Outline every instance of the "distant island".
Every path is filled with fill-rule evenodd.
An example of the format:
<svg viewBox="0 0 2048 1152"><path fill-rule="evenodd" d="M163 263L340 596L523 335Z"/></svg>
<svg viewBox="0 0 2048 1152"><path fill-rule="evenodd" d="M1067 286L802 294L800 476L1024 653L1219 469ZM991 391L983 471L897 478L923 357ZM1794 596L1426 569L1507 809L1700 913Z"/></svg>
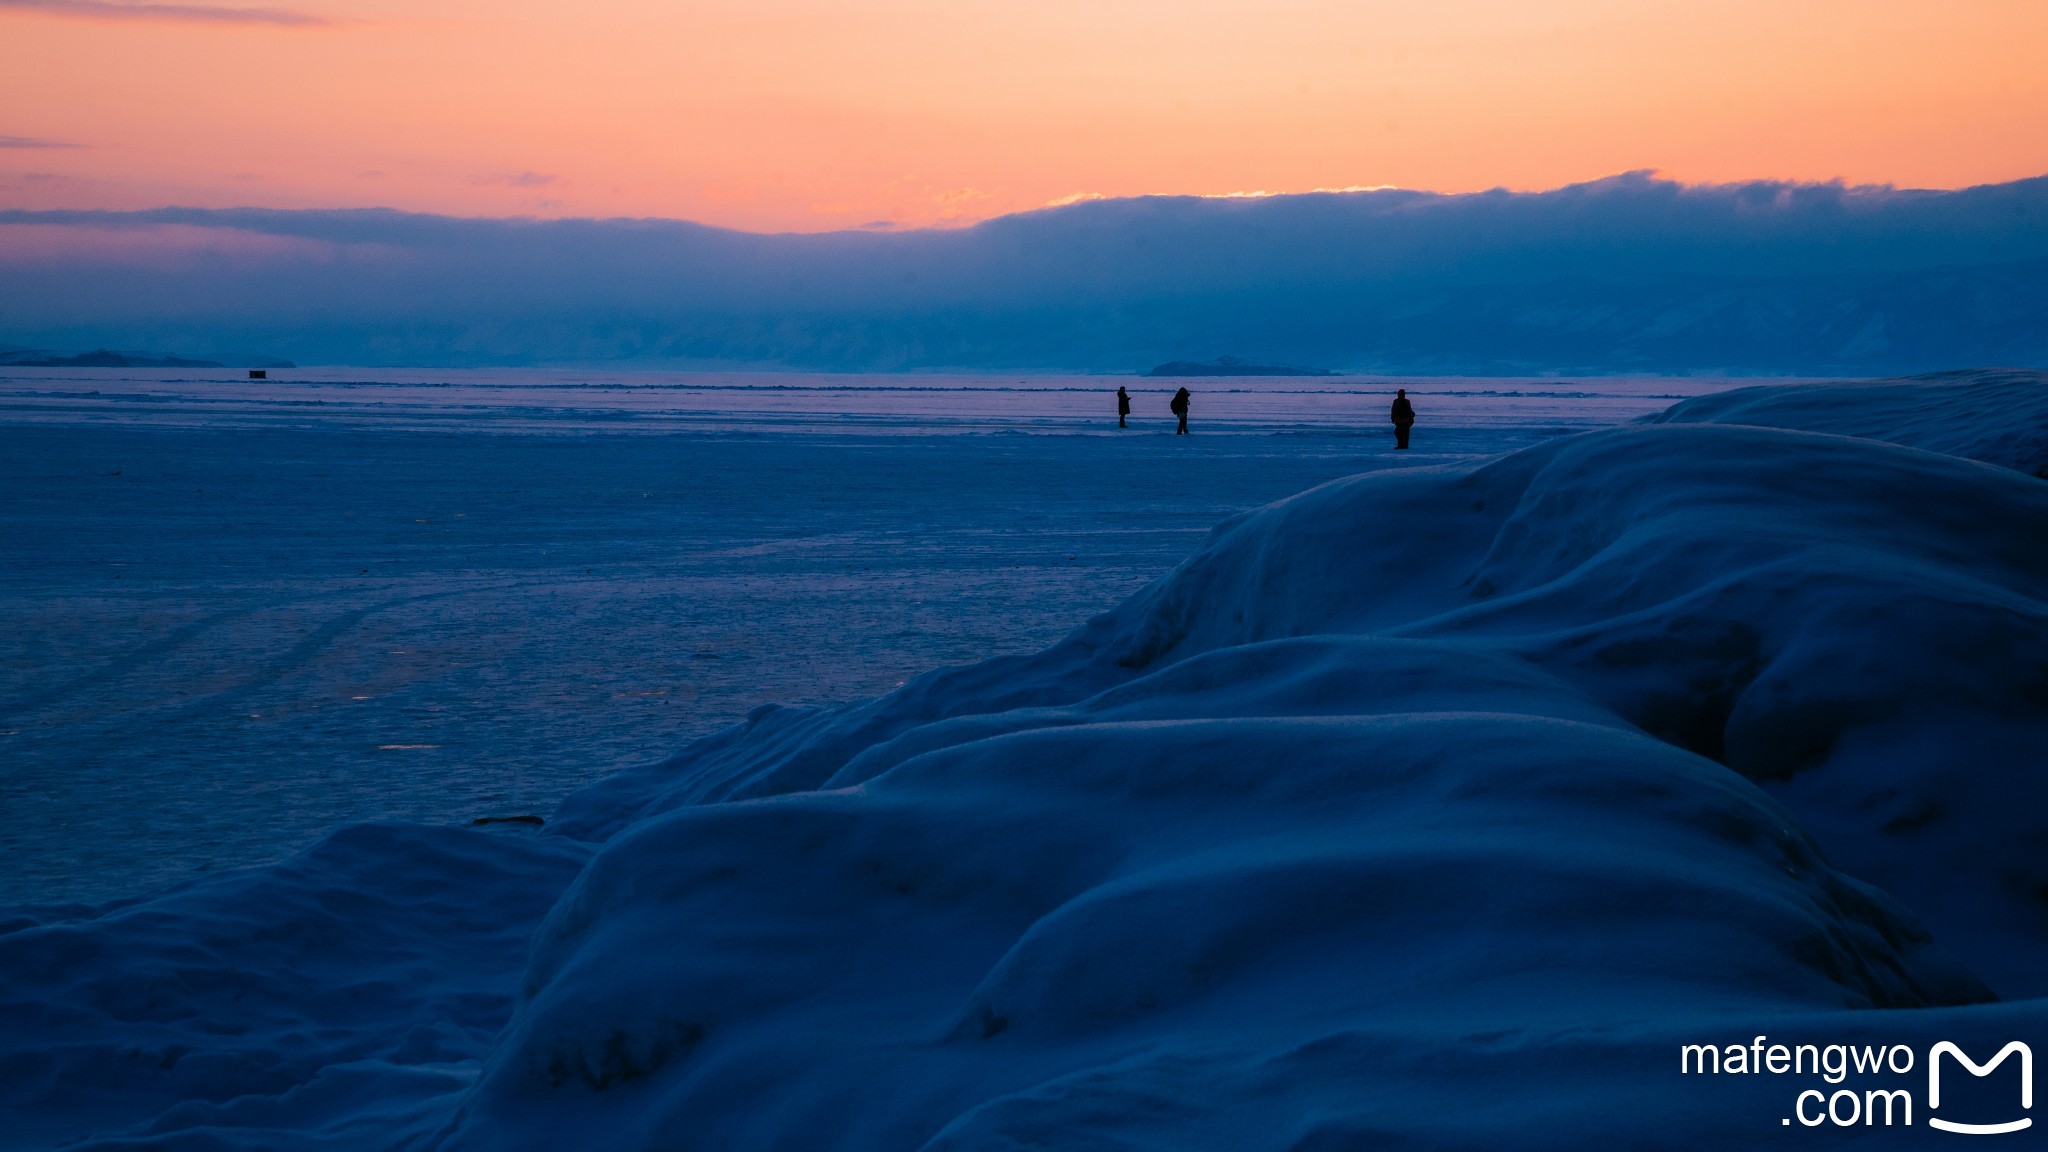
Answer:
<svg viewBox="0 0 2048 1152"><path fill-rule="evenodd" d="M0 350L0 367L120 368L222 368L228 366L220 361L179 357L168 355L96 349L92 351L70 355L42 350ZM295 368L292 362L282 360L252 360L248 366L263 368Z"/></svg>
<svg viewBox="0 0 2048 1152"><path fill-rule="evenodd" d="M216 368L225 366L215 361L117 352L101 349L70 356L45 353L34 353L6 357L4 364L11 367L171 367Z"/></svg>
<svg viewBox="0 0 2048 1152"><path fill-rule="evenodd" d="M1338 374L1330 370L1289 366L1252 364L1235 357L1223 356L1212 362L1174 361L1158 365L1144 374L1149 377L1291 376L1332 376Z"/></svg>

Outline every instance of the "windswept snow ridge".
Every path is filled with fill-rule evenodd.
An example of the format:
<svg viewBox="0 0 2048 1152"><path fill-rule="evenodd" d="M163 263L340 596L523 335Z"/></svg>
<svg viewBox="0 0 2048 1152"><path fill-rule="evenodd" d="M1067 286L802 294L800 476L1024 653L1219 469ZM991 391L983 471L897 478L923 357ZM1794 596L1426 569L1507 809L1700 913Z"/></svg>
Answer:
<svg viewBox="0 0 2048 1152"><path fill-rule="evenodd" d="M2042 373L2028 370L1976 370L1930 374L1906 379L1848 383L1822 383L1745 388L1715 393L1682 402L1645 422L1747 424L1875 439L1998 465L2041 477L2048 473L2048 420L2043 416Z"/></svg>
<svg viewBox="0 0 2048 1152"><path fill-rule="evenodd" d="M1335 482L1225 523L1177 570L1043 654L933 672L876 701L832 710L767 708L663 764L615 776L570 799L543 834L378 827L345 831L302 859L108 912L39 912L0 936L8 1108L32 1119L23 1144L112 1132L109 1145L863 1149L1749 1146L1810 1141L1782 1077L1684 1077L1671 1065L1686 1042L1961 1043L1975 1051L2044 1032L2048 989L2048 859L2048 484L2028 474L2048 421L2048 381L2010 372L1842 386L1760 388L1687 403L1646 424L1564 438L1479 465L1376 473ZM1926 1131L1862 1128L1878 1144Z"/></svg>

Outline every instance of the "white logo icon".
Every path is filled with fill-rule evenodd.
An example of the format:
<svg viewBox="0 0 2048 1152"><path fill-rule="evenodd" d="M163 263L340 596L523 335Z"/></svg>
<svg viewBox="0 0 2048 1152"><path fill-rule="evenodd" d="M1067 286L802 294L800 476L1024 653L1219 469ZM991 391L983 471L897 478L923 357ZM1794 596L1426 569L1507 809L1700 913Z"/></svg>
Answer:
<svg viewBox="0 0 2048 1152"><path fill-rule="evenodd" d="M1944 1041L1936 1044L1930 1051L1928 1105L1930 1111L1939 1108L1941 1099L1941 1058L1944 1053L1950 1055L1972 1075L1981 1078L1989 1075L2016 1051L2019 1055L2021 1082L2020 1104L2023 1110L2031 1110L2033 1094L2032 1053L2028 1045L2019 1041L2010 1042L1985 1064L1979 1065L1952 1042ZM2031 1127L2031 1117L1995 1124L1968 1124L1930 1117L1928 1123L1939 1130L1967 1134L1996 1134L2014 1132Z"/></svg>

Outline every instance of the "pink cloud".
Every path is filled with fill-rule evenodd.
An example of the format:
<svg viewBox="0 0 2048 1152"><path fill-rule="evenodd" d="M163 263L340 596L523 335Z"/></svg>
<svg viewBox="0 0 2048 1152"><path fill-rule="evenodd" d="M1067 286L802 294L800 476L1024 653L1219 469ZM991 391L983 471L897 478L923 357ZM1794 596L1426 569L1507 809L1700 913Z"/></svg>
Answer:
<svg viewBox="0 0 2048 1152"><path fill-rule="evenodd" d="M0 135L0 149L68 149L82 146L71 142L13 135ZM5 0L0 0L0 6L6 6Z"/></svg>
<svg viewBox="0 0 2048 1152"><path fill-rule="evenodd" d="M319 15L281 8L138 2L133 3L122 0L0 0L0 8L82 19L154 21L306 27L336 26L339 22Z"/></svg>

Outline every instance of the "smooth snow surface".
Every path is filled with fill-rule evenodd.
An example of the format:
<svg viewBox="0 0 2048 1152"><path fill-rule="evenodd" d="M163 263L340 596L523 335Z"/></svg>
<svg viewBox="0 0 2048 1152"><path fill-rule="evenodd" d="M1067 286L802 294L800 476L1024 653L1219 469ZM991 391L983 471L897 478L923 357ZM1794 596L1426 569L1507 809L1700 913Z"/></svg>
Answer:
<svg viewBox="0 0 2048 1152"><path fill-rule="evenodd" d="M616 774L568 799L543 833L378 825L344 831L302 857L93 916L25 916L0 937L8 1138L27 1145L102 1132L105 1147L1232 1149L1890 1146L1931 1140L1923 1094L1913 1128L1806 1129L1789 1119L1811 1076L1681 1076L1680 1044L1961 1044L1983 1058L2011 1039L2048 1042L2048 867L2048 484L2021 470L2048 417L2048 379L1984 374L1850 387L1767 389L1685 405L1660 421L1562 437L1492 459L1355 475L1226 521L1178 568L1044 652L929 673L870 703L763 709L664 763ZM1955 1088L1943 1115L1982 1118Z"/></svg>

